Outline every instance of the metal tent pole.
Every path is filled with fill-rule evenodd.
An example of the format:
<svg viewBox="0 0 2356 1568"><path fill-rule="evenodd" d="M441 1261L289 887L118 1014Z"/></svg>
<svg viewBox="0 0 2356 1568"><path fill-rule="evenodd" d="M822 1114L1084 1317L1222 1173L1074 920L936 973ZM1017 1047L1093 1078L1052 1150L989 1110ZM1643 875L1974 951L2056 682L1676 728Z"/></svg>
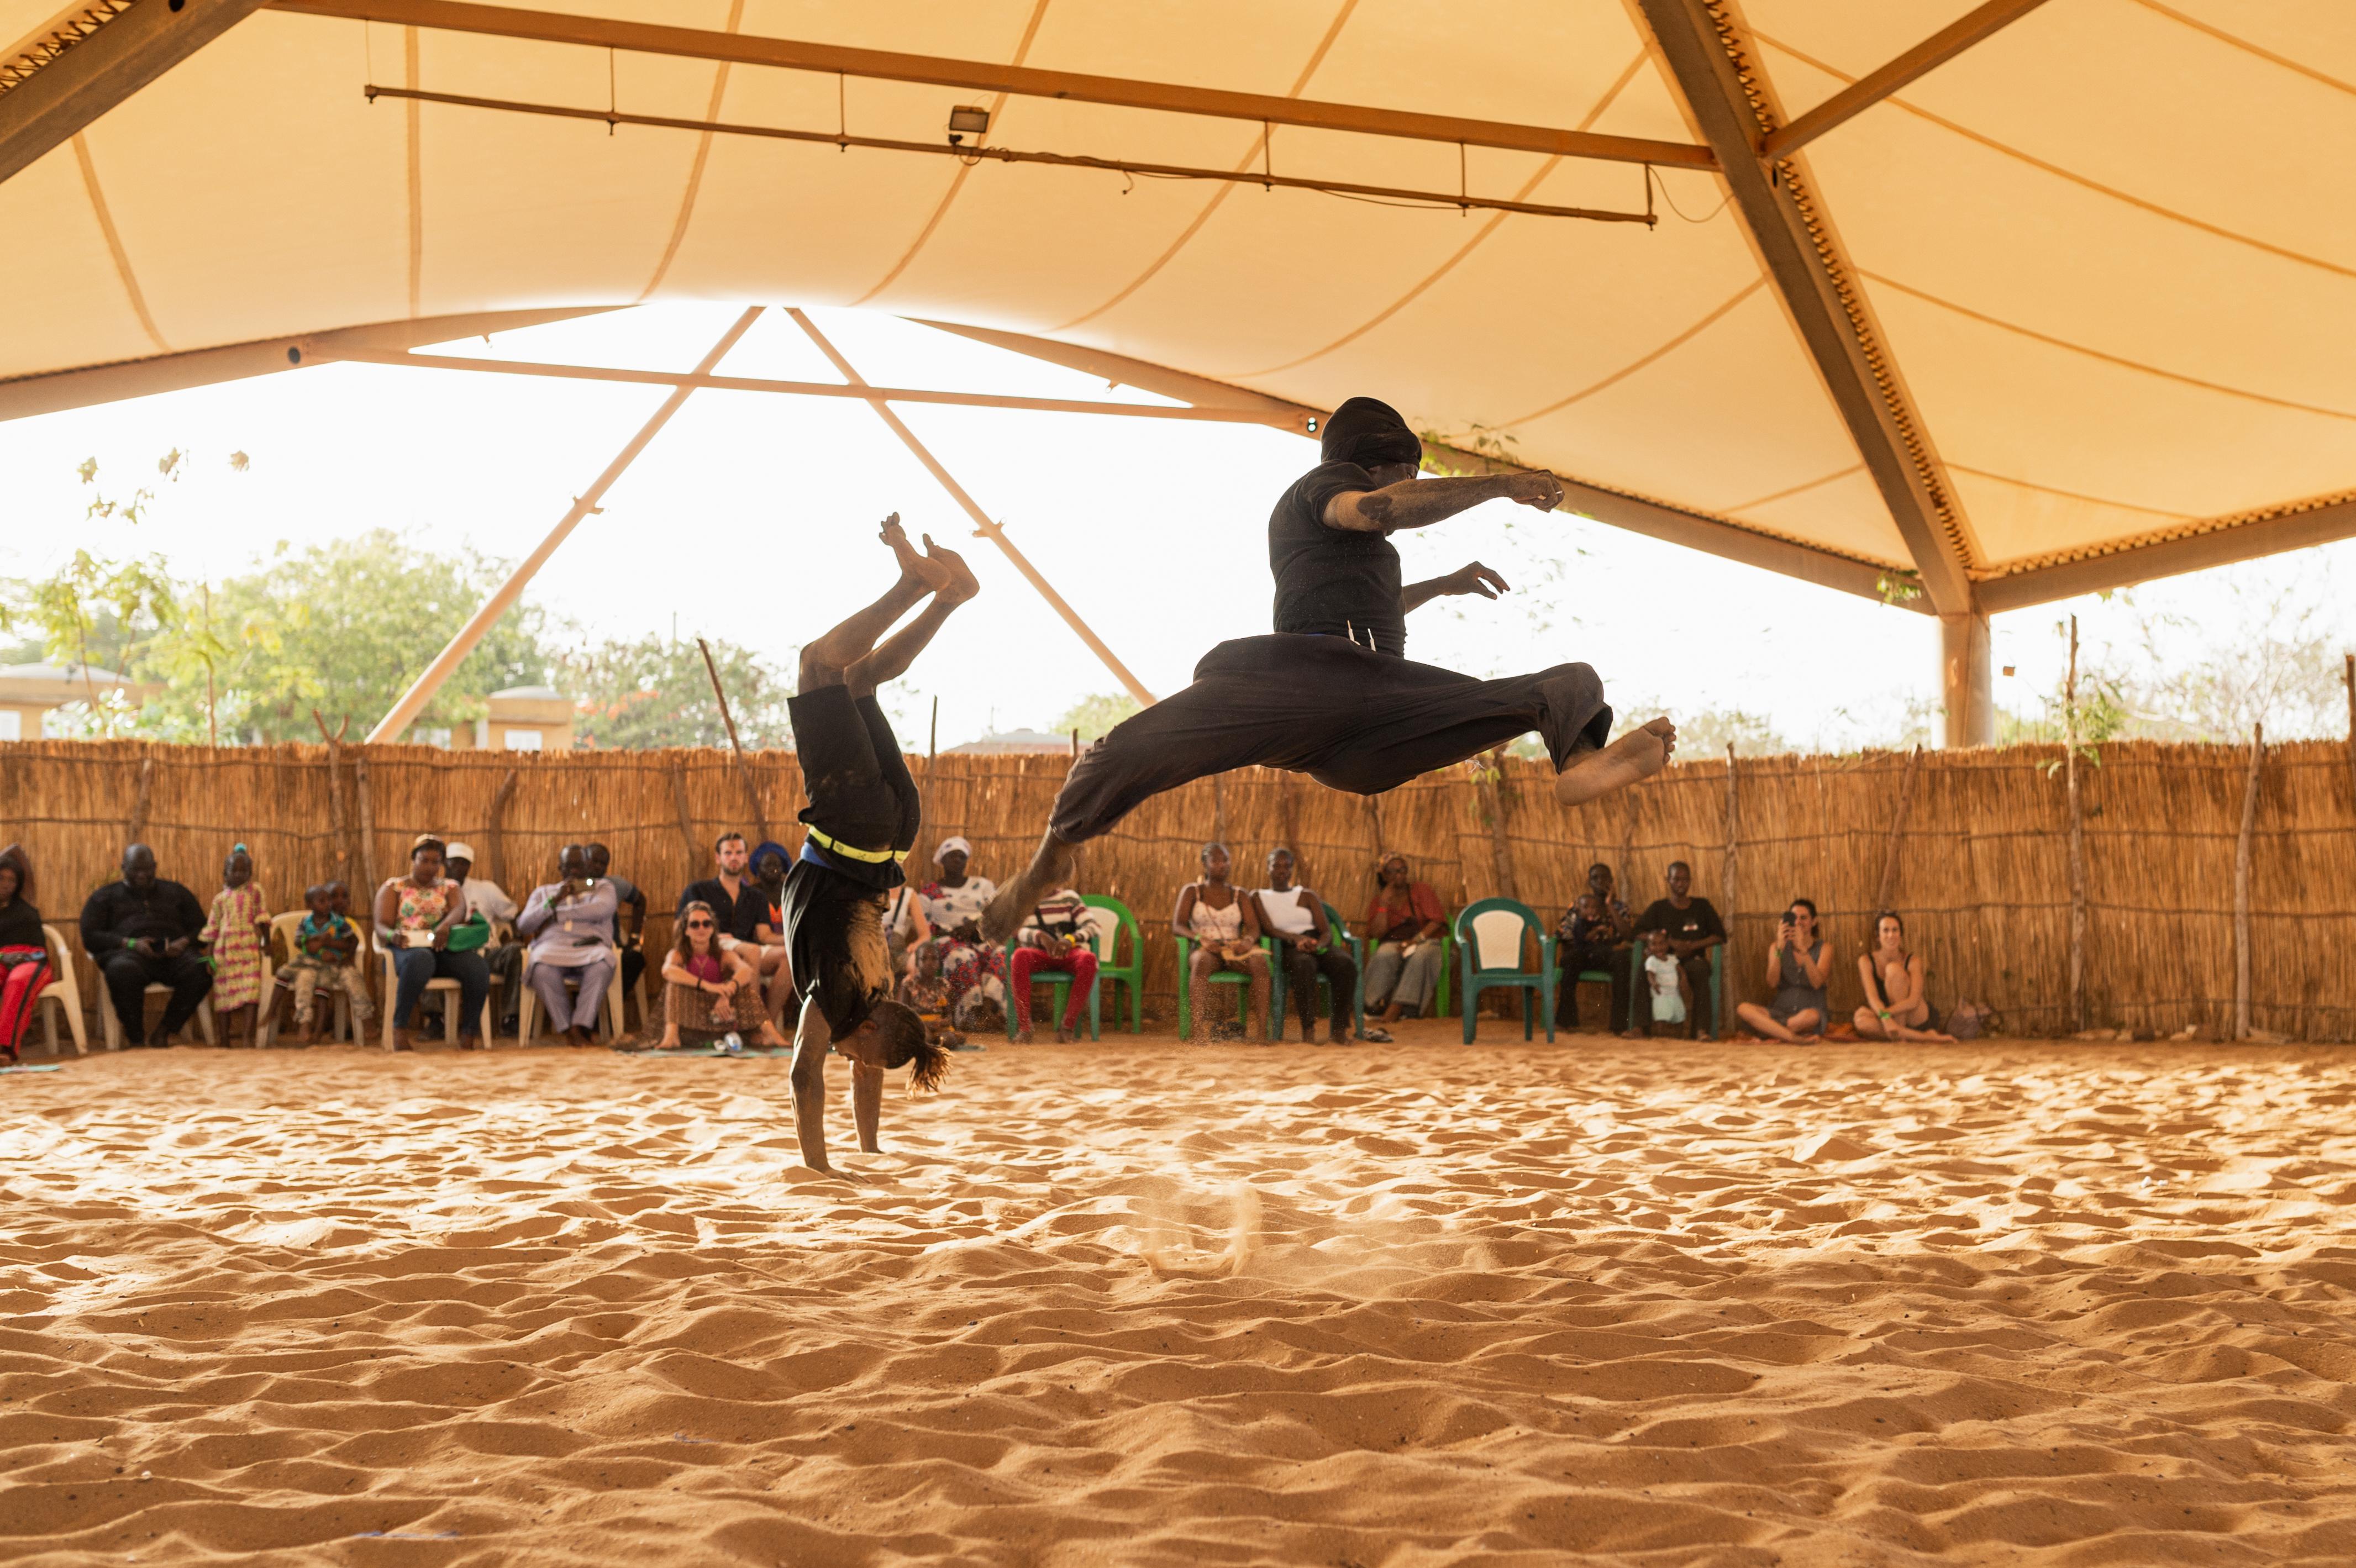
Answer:
<svg viewBox="0 0 2356 1568"><path fill-rule="evenodd" d="M979 531L997 547L1137 699L1148 707L1157 700L1061 596L885 402L878 400L869 404L974 522ZM863 389L869 385L800 309L788 306L787 313L851 385Z"/></svg>
<svg viewBox="0 0 2356 1568"><path fill-rule="evenodd" d="M368 735L368 743L393 741L416 719L448 678L582 519L598 509L602 497L691 396L694 387L682 385L675 389L542 540L475 613ZM707 353L693 374L708 376L759 316L763 306L745 309Z"/></svg>

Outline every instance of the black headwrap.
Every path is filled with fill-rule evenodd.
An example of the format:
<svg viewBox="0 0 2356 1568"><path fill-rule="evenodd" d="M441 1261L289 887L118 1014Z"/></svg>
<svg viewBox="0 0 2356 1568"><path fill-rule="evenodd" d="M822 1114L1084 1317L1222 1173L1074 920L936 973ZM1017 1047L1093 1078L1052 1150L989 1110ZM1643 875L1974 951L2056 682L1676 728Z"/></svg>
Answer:
<svg viewBox="0 0 2356 1568"><path fill-rule="evenodd" d="M1381 400L1367 397L1353 397L1343 403L1326 421L1321 436L1321 456L1325 462L1348 462L1368 469L1383 464L1421 464L1422 443L1398 411Z"/></svg>

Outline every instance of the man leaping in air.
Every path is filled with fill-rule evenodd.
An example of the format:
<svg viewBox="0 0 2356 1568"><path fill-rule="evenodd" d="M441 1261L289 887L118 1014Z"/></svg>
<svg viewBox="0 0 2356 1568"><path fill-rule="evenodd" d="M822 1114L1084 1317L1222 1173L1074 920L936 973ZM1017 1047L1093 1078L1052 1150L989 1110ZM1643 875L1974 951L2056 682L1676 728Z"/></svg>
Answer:
<svg viewBox="0 0 2356 1568"><path fill-rule="evenodd" d="M1557 770L1556 797L1575 805L1659 771L1674 751L1675 726L1661 717L1608 743L1613 715L1589 665L1565 664L1524 676L1485 681L1405 659L1405 614L1433 597L1471 592L1493 598L1504 581L1477 563L1448 577L1403 587L1392 532L1430 526L1494 497L1550 510L1562 501L1561 483L1544 472L1419 479L1422 443L1394 409L1372 398L1352 398L1333 412L1322 432L1320 463L1280 497L1269 521L1275 634L1220 643L1196 667L1193 685L1119 725L1087 750L1067 776L1032 864L1000 891L980 924L987 938L1002 942L1046 891L1062 885L1079 845L1106 832L1147 798L1205 775L1256 764L1301 772L1336 789L1372 795L1537 730Z"/></svg>
<svg viewBox="0 0 2356 1568"><path fill-rule="evenodd" d="M861 1151L881 1152L877 1136L884 1071L908 1064L914 1088L937 1088L948 1061L946 1049L928 1040L921 1017L890 997L894 977L881 919L888 891L905 881L901 862L916 837L921 814L920 797L873 694L880 685L902 676L956 607L980 591L962 558L926 540L923 554L909 544L895 513L884 523L881 536L898 559L901 575L888 592L801 650L798 691L787 705L809 804L799 814L808 838L781 891L783 933L800 1009L790 1075L798 1144L805 1165L829 1172L824 1136L824 1072L829 1049L851 1060L851 1112ZM904 628L877 644L893 624L928 595L932 601Z"/></svg>

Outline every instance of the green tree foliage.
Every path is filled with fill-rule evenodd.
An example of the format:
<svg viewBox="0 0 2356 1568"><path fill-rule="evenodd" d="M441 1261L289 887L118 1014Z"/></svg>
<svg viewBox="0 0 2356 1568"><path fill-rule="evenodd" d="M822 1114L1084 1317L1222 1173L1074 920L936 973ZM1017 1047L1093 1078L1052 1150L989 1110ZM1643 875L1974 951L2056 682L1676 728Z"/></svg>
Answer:
<svg viewBox="0 0 2356 1568"><path fill-rule="evenodd" d="M636 640L582 645L560 656L554 666L554 682L577 701L576 736L586 745L633 748L728 744L728 735L697 643L651 635ZM746 648L715 640L711 647L741 740L747 749L791 744L787 703L791 689L777 671Z"/></svg>
<svg viewBox="0 0 2356 1568"><path fill-rule="evenodd" d="M1124 693L1098 693L1084 698L1059 719L1052 728L1055 733L1067 734L1076 729L1082 741L1088 741L1099 738L1119 723L1141 710L1141 705L1133 697Z"/></svg>

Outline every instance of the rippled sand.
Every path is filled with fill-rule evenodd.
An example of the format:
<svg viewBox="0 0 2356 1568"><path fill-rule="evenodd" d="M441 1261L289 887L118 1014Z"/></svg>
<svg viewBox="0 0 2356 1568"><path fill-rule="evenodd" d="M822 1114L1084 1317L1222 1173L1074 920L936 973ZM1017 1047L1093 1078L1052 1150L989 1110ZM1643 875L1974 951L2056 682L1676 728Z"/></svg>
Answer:
<svg viewBox="0 0 2356 1568"><path fill-rule="evenodd" d="M2356 1561L2356 1054L2324 1050L1992 1045L1921 1054L1604 1042L1460 1047L1444 1023L1390 1048L1183 1048L1165 1038L964 1056L946 1096L886 1102L886 1157L849 1158L855 1184L795 1167L783 1061L656 1061L557 1050L394 1059L351 1050L102 1055L0 1086L0 1559L27 1563L2235 1563Z"/></svg>

